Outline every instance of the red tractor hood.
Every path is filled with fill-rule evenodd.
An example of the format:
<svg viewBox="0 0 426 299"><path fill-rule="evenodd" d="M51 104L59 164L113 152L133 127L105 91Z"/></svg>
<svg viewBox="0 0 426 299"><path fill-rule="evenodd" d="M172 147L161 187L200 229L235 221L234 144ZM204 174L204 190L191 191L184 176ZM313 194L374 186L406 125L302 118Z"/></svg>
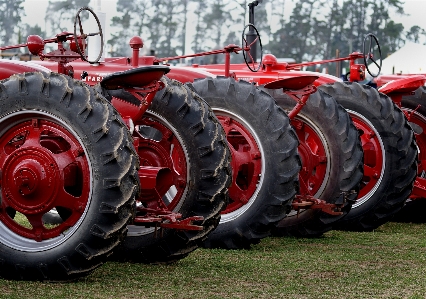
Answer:
<svg viewBox="0 0 426 299"><path fill-rule="evenodd" d="M105 76L118 72L136 68L129 64L127 58L118 58L116 59L108 59L106 62L97 64L89 64L80 60L75 61L70 63L74 71L74 78L80 79L84 71L88 74L81 80L90 85L94 85L102 81ZM215 75L209 72L207 72L201 69L189 68L181 68L170 66L171 70L167 76L184 83L189 82L193 82L195 78L215 77ZM48 61L37 61L37 63L53 71L57 71L58 66L56 62ZM142 63L141 59L138 67L151 66L154 64Z"/></svg>
<svg viewBox="0 0 426 299"><path fill-rule="evenodd" d="M339 78L323 73L303 71L291 70L287 70L284 68L278 68L266 71L267 70L260 70L257 72L250 71L245 64L231 64L230 69L231 75L238 79L244 80L250 82L256 83L256 85L263 85L275 80L310 75L318 76L319 77L313 84L317 86L328 83L334 83L332 82L343 81ZM188 75L187 80L180 80L182 73L192 70L197 70L197 73L212 76L225 76L224 65L213 65L203 66L193 65L195 66L183 67L173 67L167 76L174 79L184 82L192 81L199 76L191 79Z"/></svg>
<svg viewBox="0 0 426 299"><path fill-rule="evenodd" d="M27 72L38 72L49 73L52 71L51 70L38 64L31 62L27 62L12 60L0 59L0 80L6 79L15 74Z"/></svg>
<svg viewBox="0 0 426 299"><path fill-rule="evenodd" d="M261 69L257 72L250 71L245 64L230 64L230 75L238 79L254 83L257 85L263 85L275 80L310 75L314 75L319 77L313 84L317 86L328 83L343 81L339 78L323 73L294 70L286 69L287 64L277 64L271 67ZM130 59L123 57L118 58L108 58L105 62L91 65L86 62L79 60L74 61L70 63L74 70L74 78L80 79L83 72L88 73L82 80L90 85L94 85L102 80L104 76L109 75L118 71L122 71L134 68L130 63ZM178 67L170 66L171 71L167 75L169 78L177 80L183 83L192 82L196 79L210 77L225 76L225 66L218 64L216 65L206 65L198 66L198 65ZM154 57L140 57L138 67L149 66L153 65ZM41 65L53 71L57 71L57 63L49 61L37 61L36 63Z"/></svg>

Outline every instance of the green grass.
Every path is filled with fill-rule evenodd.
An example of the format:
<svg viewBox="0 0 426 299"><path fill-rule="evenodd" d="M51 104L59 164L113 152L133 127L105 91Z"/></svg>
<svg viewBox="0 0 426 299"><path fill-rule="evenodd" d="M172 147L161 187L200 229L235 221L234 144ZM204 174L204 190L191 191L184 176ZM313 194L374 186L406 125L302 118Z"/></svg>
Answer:
<svg viewBox="0 0 426 299"><path fill-rule="evenodd" d="M413 299L426 298L426 224L409 224L389 223L372 232L360 233L333 231L326 233L323 237L314 239L278 238L267 238L249 250L230 251L198 249L186 258L172 265L150 265L108 262L87 277L75 282L65 283L45 283L0 280L0 298L175 298L301 298L409 298Z"/></svg>

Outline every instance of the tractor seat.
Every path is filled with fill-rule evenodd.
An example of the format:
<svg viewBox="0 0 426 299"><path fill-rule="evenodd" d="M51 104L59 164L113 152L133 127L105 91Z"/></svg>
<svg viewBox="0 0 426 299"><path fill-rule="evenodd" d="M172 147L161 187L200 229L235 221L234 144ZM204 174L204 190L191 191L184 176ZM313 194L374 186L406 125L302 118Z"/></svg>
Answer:
<svg viewBox="0 0 426 299"><path fill-rule="evenodd" d="M311 75L307 75L305 76L291 77L289 78L279 79L268 83L264 85L265 88L272 89L296 90L299 90L304 88L312 84L315 80L319 78L318 76Z"/></svg>
<svg viewBox="0 0 426 299"><path fill-rule="evenodd" d="M101 82L101 86L108 90L114 90L122 88L131 87L143 87L149 85L152 81L160 79L163 75L168 73L171 69L167 66L161 66L146 66L135 68L120 72L116 72L112 74L105 76Z"/></svg>

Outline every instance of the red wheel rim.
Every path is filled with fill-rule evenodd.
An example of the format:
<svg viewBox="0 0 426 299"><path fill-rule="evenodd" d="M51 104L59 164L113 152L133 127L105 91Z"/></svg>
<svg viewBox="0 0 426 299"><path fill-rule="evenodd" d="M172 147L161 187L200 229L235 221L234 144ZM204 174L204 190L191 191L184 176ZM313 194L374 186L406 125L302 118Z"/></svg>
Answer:
<svg viewBox="0 0 426 299"><path fill-rule="evenodd" d="M215 113L221 123L226 134L229 147L231 152L232 158L231 164L233 171L232 183L228 190L229 192L230 202L222 213L223 214L228 214L237 210L246 205L254 195L258 187L259 180L262 172L262 152L258 146L255 138L245 126L235 118L222 115Z"/></svg>
<svg viewBox="0 0 426 299"><path fill-rule="evenodd" d="M187 186L188 168L186 155L181 143L172 130L156 118L145 115L136 125L146 126L152 128L155 133L154 139L146 138L142 138L139 142L138 153L141 166L166 167L172 170L173 178L173 192L169 190L166 203L168 209L172 211L178 207L184 195Z"/></svg>
<svg viewBox="0 0 426 299"><path fill-rule="evenodd" d="M12 231L20 236L38 241L42 241L59 236L79 221L89 201L91 180L89 164L79 140L66 128L56 122L49 120L52 118L35 115L30 119L23 120L23 116L19 115L2 122L3 133L0 138L0 159L2 196L0 214L0 221ZM54 208L60 208L66 211L66 219L60 224L54 227L47 227L43 224L42 216ZM22 214L27 221L27 225L15 219L16 214Z"/></svg>
<svg viewBox="0 0 426 299"><path fill-rule="evenodd" d="M413 129L415 136L418 148L422 149L426 148L426 118L422 115L416 111L406 108L402 108L404 112L407 116L408 120L413 127ZM426 177L426 153L424 150L420 150L418 153L419 162L418 165L418 175L422 177Z"/></svg>
<svg viewBox="0 0 426 299"><path fill-rule="evenodd" d="M353 111L348 111L354 124L358 130L360 137L362 146L364 153L364 175L361 184L357 200L353 207L356 207L368 200L376 190L380 184L384 171L384 164L385 166L383 151L384 153L384 147L379 134L374 128L372 124L363 116Z"/></svg>
<svg viewBox="0 0 426 299"><path fill-rule="evenodd" d="M321 194L324 186L328 179L329 166L328 163L326 145L324 138L315 129L313 125L309 125L306 121L297 118L291 121L291 122L296 131L299 141L298 151L302 162L302 168L299 174L300 190L300 194L311 195L317 197Z"/></svg>

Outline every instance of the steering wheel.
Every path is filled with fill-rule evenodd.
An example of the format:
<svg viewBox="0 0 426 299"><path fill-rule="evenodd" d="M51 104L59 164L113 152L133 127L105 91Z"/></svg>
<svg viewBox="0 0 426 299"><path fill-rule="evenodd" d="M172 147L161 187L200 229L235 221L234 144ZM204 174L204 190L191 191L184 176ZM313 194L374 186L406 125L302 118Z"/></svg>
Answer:
<svg viewBox="0 0 426 299"><path fill-rule="evenodd" d="M365 65L368 72L372 77L377 77L380 73L382 66L382 55L379 43L377 38L374 34L370 33L365 36L363 43L363 47L364 65ZM378 68L378 69L377 73L372 73L369 68L368 65L369 62L373 62ZM378 57L380 61L380 64L378 64L375 57L374 56L374 49L377 45L378 53Z"/></svg>
<svg viewBox="0 0 426 299"><path fill-rule="evenodd" d="M76 44L76 48L78 53L83 61L87 61L91 64L97 63L100 59L102 55L103 52L104 42L102 30L100 22L97 16L92 9L91 9L87 7L82 7L84 8L80 8L76 15L74 22L74 39ZM101 47L100 52L97 58L93 61L89 61L86 56L85 51L85 44L84 42L81 49L78 39L85 39L90 36L97 36L95 35L100 35L101 41ZM85 34L81 23L80 13L85 10L89 12L89 13L93 15L97 23L99 31L98 32ZM77 32L77 22L79 26L80 35L78 37Z"/></svg>
<svg viewBox="0 0 426 299"><path fill-rule="evenodd" d="M244 60L248 68L253 72L257 72L260 68L262 64L263 56L263 49L259 32L253 24L247 24L244 28L242 35L242 49ZM252 57L250 50L252 46L256 47L256 42L259 41L260 49L260 61L256 68L256 60L255 62L256 57ZM248 41L247 41L245 32L248 27L249 29L249 27L253 28L256 33L257 34L251 34L251 36L255 36L257 37L253 39L249 45ZM249 63L248 58L249 57L251 61Z"/></svg>

